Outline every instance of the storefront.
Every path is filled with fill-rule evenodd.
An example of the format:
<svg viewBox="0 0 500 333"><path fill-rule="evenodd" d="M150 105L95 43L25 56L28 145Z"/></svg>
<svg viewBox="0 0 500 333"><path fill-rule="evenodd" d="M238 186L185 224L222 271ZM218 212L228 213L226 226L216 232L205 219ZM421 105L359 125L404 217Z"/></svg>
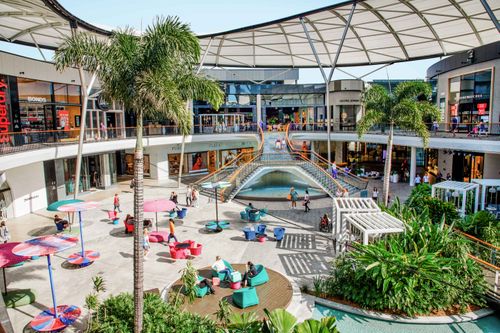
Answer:
<svg viewBox="0 0 500 333"><path fill-rule="evenodd" d="M449 119L457 119L459 124L458 131L470 132L474 126L481 123L485 124L486 128L489 128L490 118L492 82L492 69L489 69L481 71L449 78Z"/></svg>
<svg viewBox="0 0 500 333"><path fill-rule="evenodd" d="M123 159L125 163L124 174L127 175L133 176L134 174L134 154L132 153L127 153L123 154ZM143 154L143 173L144 177L150 177L151 175L150 160L150 155L148 154Z"/></svg>
<svg viewBox="0 0 500 333"><path fill-rule="evenodd" d="M460 152L453 152L453 156L452 179L458 181L469 182L473 179L483 179L484 159L484 154L480 153Z"/></svg>

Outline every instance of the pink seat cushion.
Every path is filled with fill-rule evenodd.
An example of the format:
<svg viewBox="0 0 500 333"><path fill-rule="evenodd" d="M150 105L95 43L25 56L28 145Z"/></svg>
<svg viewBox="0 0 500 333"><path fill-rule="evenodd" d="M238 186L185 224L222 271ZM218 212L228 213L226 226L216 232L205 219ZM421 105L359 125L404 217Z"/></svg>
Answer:
<svg viewBox="0 0 500 333"><path fill-rule="evenodd" d="M168 238L168 232L164 232L160 231L158 232L151 232L149 235L149 241L153 243L166 242Z"/></svg>

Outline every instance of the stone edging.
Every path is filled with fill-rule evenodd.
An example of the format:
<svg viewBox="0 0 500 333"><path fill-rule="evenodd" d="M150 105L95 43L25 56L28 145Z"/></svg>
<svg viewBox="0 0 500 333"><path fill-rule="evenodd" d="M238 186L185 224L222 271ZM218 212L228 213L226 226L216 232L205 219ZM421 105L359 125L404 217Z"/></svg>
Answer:
<svg viewBox="0 0 500 333"><path fill-rule="evenodd" d="M400 323L423 324L448 324L472 321L485 317L494 313L493 309L485 308L473 312L469 312L461 315L441 316L418 316L414 318L387 314L379 312L357 308L347 305L324 299L316 297L314 299L315 304L319 304L325 306L330 307L334 309L353 314L368 317L374 319Z"/></svg>

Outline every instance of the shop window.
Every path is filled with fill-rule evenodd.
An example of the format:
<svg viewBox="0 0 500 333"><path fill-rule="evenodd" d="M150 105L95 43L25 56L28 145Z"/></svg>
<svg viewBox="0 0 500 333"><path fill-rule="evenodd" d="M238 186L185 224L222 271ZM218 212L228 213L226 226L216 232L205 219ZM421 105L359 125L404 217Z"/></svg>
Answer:
<svg viewBox="0 0 500 333"><path fill-rule="evenodd" d="M126 170L126 174L134 176L134 154L125 154ZM148 154L144 154L143 157L143 175L146 177L150 177L150 157Z"/></svg>
<svg viewBox="0 0 500 333"><path fill-rule="evenodd" d="M197 153L192 153L188 155L188 159L189 171L191 173L196 173L200 172L207 171L207 152L195 152Z"/></svg>

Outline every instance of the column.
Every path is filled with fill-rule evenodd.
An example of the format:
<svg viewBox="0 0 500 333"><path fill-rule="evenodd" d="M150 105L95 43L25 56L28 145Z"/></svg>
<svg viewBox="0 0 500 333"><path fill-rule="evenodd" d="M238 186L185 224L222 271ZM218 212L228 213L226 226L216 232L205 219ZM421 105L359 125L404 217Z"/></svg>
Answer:
<svg viewBox="0 0 500 333"><path fill-rule="evenodd" d="M336 141L335 143L334 141L335 147L335 162L337 165L343 162L343 142Z"/></svg>
<svg viewBox="0 0 500 333"><path fill-rule="evenodd" d="M190 118L191 126L191 134L194 134L194 116L195 118L194 111L194 105L193 100L188 100L187 105L188 111L191 116Z"/></svg>
<svg viewBox="0 0 500 333"><path fill-rule="evenodd" d="M410 186L415 186L416 168L416 156L417 154L416 147L411 147L410 169L410 173L409 178Z"/></svg>
<svg viewBox="0 0 500 333"><path fill-rule="evenodd" d="M111 178L111 173L109 165L109 156L106 152L106 154L103 154L99 155L100 167L100 172L101 186L105 188L106 188L112 185Z"/></svg>
<svg viewBox="0 0 500 333"><path fill-rule="evenodd" d="M163 151L158 148L152 149L148 150L150 157L151 178L157 180L163 180L168 179L169 175L168 155L164 149Z"/></svg>
<svg viewBox="0 0 500 333"><path fill-rule="evenodd" d="M262 120L262 99L260 94L257 94L256 97L256 120L257 124L260 124Z"/></svg>

